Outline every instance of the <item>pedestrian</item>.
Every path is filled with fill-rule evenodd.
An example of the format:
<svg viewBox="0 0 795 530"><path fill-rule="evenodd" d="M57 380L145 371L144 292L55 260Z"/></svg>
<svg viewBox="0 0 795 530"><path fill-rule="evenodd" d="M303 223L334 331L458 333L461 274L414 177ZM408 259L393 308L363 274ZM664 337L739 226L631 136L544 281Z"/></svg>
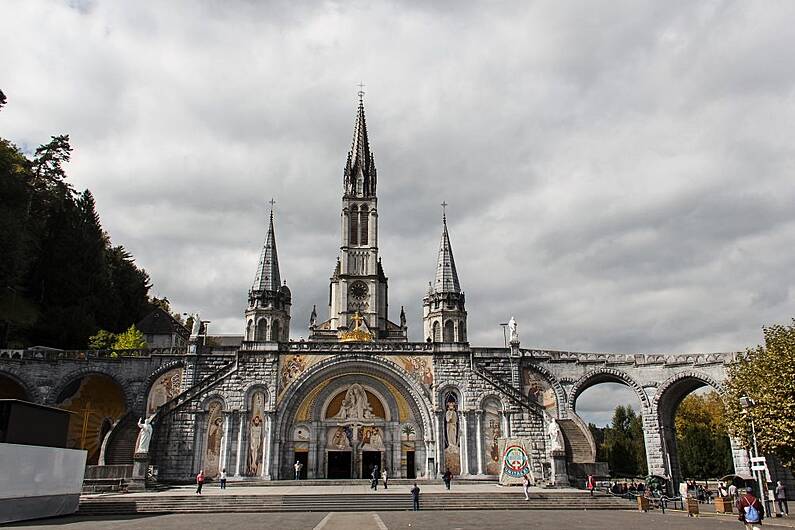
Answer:
<svg viewBox="0 0 795 530"><path fill-rule="evenodd" d="M761 523L764 516L764 509L760 501L753 494L753 488L747 486L746 493L737 502L737 506L739 515L738 519L745 524L745 530L761 530Z"/></svg>
<svg viewBox="0 0 795 530"><path fill-rule="evenodd" d="M446 470L442 477L447 490L451 490L450 489L452 478L452 474L449 469L450 468L446 468Z"/></svg>
<svg viewBox="0 0 795 530"><path fill-rule="evenodd" d="M594 495L595 483L594 477L592 475L588 475L586 482L586 487L589 491L591 498Z"/></svg>
<svg viewBox="0 0 795 530"><path fill-rule="evenodd" d="M413 503L413 511L419 511L419 501L420 489L415 482L411 491Z"/></svg>
<svg viewBox="0 0 795 530"><path fill-rule="evenodd" d="M295 480L300 480L302 465L300 461L296 460L296 462L294 465L295 476Z"/></svg>
<svg viewBox="0 0 795 530"><path fill-rule="evenodd" d="M223 468L220 475L220 487L221 491L226 489L227 477L227 473L225 468Z"/></svg>
<svg viewBox="0 0 795 530"><path fill-rule="evenodd" d="M383 482L384 489L388 489L388 470L385 466L381 473L381 477Z"/></svg>
<svg viewBox="0 0 795 530"><path fill-rule="evenodd" d="M371 489L377 491L377 488L379 476L378 466L374 465L372 468L371 475Z"/></svg>
<svg viewBox="0 0 795 530"><path fill-rule="evenodd" d="M775 489L775 496L778 507L779 514L783 514L784 516L788 516L788 508L786 490L785 486L783 485L781 481L777 481L777 485Z"/></svg>
<svg viewBox="0 0 795 530"><path fill-rule="evenodd" d="M527 474L526 473L523 477L522 482L525 499L529 501L529 494L530 482L529 478Z"/></svg>
<svg viewBox="0 0 795 530"><path fill-rule="evenodd" d="M203 485L205 480L205 476L204 475L203 470L200 470L196 477L196 483L197 485L196 494L201 494Z"/></svg>
<svg viewBox="0 0 795 530"><path fill-rule="evenodd" d="M732 498L735 504L738 499L738 490L737 486L733 483L731 483L728 488L728 493Z"/></svg>

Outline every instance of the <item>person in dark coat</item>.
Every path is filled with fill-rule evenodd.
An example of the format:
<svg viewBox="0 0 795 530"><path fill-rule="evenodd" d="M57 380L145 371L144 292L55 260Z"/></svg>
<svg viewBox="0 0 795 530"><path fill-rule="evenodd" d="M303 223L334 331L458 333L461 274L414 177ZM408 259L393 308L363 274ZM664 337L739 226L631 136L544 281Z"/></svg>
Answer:
<svg viewBox="0 0 795 530"><path fill-rule="evenodd" d="M377 465L374 465L372 469L371 476L371 489L376 490L377 492L377 488L379 477L379 469Z"/></svg>
<svg viewBox="0 0 795 530"><path fill-rule="evenodd" d="M448 467L442 477L447 490L450 490L451 483L452 479L452 474L449 469Z"/></svg>
<svg viewBox="0 0 795 530"><path fill-rule="evenodd" d="M411 488L411 492L413 503L413 511L419 511L419 503L420 489L415 482L412 489Z"/></svg>

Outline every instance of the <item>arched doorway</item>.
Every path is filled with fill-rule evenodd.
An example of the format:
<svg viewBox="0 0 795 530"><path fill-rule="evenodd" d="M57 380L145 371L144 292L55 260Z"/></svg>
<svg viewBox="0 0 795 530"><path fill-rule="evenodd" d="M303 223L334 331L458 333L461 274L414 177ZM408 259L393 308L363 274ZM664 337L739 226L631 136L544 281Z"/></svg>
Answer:
<svg viewBox="0 0 795 530"><path fill-rule="evenodd" d="M275 432L278 458L276 465L278 478L293 478L295 461L303 463L307 478L369 478L373 466L387 469L391 477L422 476L426 474L427 457L434 451L428 451L426 442L433 439L427 398L417 399L422 389L402 374L399 368L388 361L373 359L331 364L321 363L282 397L287 414L283 415Z"/></svg>
<svg viewBox="0 0 795 530"><path fill-rule="evenodd" d="M93 373L74 379L62 389L56 399L57 407L73 412L70 418L67 447L84 449L88 452L86 464L91 465L98 463L102 442L114 424L123 417L127 410L125 396L122 388L115 380L105 374Z"/></svg>
<svg viewBox="0 0 795 530"><path fill-rule="evenodd" d="M718 383L701 374L683 373L672 377L660 386L655 401L661 431L664 465L672 479L674 488L684 480L696 480L700 482L709 479L715 479L734 472L734 466L731 442L723 420L725 412Z"/></svg>
<svg viewBox="0 0 795 530"><path fill-rule="evenodd" d="M22 384L14 378L8 375L0 373L0 399L16 399L28 401L31 399L28 393Z"/></svg>

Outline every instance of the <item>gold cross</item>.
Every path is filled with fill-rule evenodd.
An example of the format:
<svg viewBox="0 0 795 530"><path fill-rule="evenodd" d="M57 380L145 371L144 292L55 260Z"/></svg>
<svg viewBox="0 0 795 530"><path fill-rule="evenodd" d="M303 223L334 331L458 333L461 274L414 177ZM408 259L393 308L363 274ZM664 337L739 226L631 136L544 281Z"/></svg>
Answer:
<svg viewBox="0 0 795 530"><path fill-rule="evenodd" d="M358 329L361 325L361 324L364 319L364 318L360 316L359 312L357 311L354 316L351 317L351 319L355 324L355 329Z"/></svg>

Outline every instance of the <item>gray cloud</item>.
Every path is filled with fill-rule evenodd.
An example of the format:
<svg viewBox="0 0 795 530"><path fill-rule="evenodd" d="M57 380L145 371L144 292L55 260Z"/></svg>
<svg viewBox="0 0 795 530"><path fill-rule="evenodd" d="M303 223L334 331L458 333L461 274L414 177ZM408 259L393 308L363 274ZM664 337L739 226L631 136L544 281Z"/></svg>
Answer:
<svg viewBox="0 0 795 530"><path fill-rule="evenodd" d="M694 2L500 2L487 8L474 3L382 3L206 2L200 3L11 1L0 23L0 47L5 51L0 84L10 100L0 117L0 134L30 151L55 133L71 133L75 151L69 170L74 186L93 189L103 221L115 243L127 246L152 276L157 294L168 296L178 311L202 311L217 332L242 333L242 312L264 234L265 200L277 199L277 235L282 271L294 294L292 336L302 336L313 303L323 312L337 250L342 171L353 124L356 82L366 81L368 125L379 171L380 245L390 288L392 317L405 305L412 339L421 340L421 296L433 273L440 230L440 201L447 200L452 241L468 303L470 337L475 345L501 344L499 323L516 314L524 345L588 351L664 352L737 350L761 341L760 325L788 320L795 312L795 290L786 283L795 265L795 194L793 138L795 71L787 67L795 36L789 26L795 12L793 3Z"/></svg>

